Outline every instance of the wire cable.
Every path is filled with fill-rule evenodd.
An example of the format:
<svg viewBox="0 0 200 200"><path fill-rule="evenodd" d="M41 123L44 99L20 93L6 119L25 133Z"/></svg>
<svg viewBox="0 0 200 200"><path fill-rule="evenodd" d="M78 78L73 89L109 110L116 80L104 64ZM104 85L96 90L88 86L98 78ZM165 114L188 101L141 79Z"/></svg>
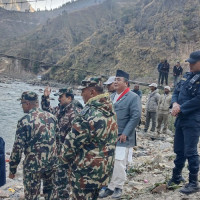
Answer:
<svg viewBox="0 0 200 200"><path fill-rule="evenodd" d="M36 3L40 1L47 1L45 0L31 0L23 1L19 1L13 2L13 0L10 2L6 2L8 3L2 2L0 2L0 5L6 5L19 3L20 4L33 2L37 2Z"/></svg>

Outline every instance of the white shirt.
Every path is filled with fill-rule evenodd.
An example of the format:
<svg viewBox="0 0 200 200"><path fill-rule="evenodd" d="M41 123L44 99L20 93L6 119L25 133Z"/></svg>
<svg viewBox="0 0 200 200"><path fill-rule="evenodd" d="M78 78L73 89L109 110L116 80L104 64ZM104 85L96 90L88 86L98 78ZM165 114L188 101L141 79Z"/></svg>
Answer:
<svg viewBox="0 0 200 200"><path fill-rule="evenodd" d="M116 93L114 99L113 100L113 104L117 102L117 100L119 97L123 92L119 94Z"/></svg>

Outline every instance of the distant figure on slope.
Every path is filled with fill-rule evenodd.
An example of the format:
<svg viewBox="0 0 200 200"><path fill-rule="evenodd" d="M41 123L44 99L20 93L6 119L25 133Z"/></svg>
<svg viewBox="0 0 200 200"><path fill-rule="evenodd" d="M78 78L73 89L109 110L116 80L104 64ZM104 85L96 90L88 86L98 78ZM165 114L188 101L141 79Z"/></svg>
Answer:
<svg viewBox="0 0 200 200"><path fill-rule="evenodd" d="M162 73L161 85L163 85L165 79L165 84L168 85L168 77L170 66L168 62L166 61L168 60L165 60L161 70L162 72Z"/></svg>
<svg viewBox="0 0 200 200"><path fill-rule="evenodd" d="M183 70L184 69L180 66L180 62L176 62L178 63L174 66L173 70L174 82L174 88L176 86L180 79L180 76L182 76Z"/></svg>
<svg viewBox="0 0 200 200"><path fill-rule="evenodd" d="M152 120L152 124L151 131L154 132L156 127L156 117L158 104L160 96L160 93L159 95L157 88L157 84L155 83L153 83L149 85L151 91L150 92L148 96L147 102L146 105L146 120L144 132L147 132L150 124L150 120Z"/></svg>
<svg viewBox="0 0 200 200"><path fill-rule="evenodd" d="M164 59L162 59L157 68L159 74L158 81L158 85L160 85L161 81L163 75L162 70L164 63Z"/></svg>

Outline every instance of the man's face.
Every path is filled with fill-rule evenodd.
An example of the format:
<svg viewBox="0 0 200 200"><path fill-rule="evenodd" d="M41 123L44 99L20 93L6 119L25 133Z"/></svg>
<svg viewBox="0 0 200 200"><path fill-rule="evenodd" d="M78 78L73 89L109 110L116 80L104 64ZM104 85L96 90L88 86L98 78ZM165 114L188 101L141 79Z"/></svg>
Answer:
<svg viewBox="0 0 200 200"><path fill-rule="evenodd" d="M191 62L190 65L190 71L193 72L199 72L200 70L200 61L197 62L192 64Z"/></svg>
<svg viewBox="0 0 200 200"><path fill-rule="evenodd" d="M124 91L128 86L123 77L117 77L115 78L114 87L118 94Z"/></svg>
<svg viewBox="0 0 200 200"><path fill-rule="evenodd" d="M150 89L152 92L155 91L155 87L154 86L150 86Z"/></svg>
<svg viewBox="0 0 200 200"><path fill-rule="evenodd" d="M165 88L164 91L165 94L169 94L169 90Z"/></svg>
<svg viewBox="0 0 200 200"><path fill-rule="evenodd" d="M22 99L21 102L22 108L24 113L28 113L30 109L30 103L27 101Z"/></svg>
<svg viewBox="0 0 200 200"><path fill-rule="evenodd" d="M108 85L107 86L108 92L114 92L115 91L115 87L114 82Z"/></svg>
<svg viewBox="0 0 200 200"><path fill-rule="evenodd" d="M91 97L92 97L91 93L90 88L85 88L83 89L82 90L81 95L85 104L86 104Z"/></svg>
<svg viewBox="0 0 200 200"><path fill-rule="evenodd" d="M137 85L135 85L134 88L135 91L138 91L139 90L139 86Z"/></svg>
<svg viewBox="0 0 200 200"><path fill-rule="evenodd" d="M68 105L71 101L71 97L67 97L65 96L67 95L63 94L59 96L58 101L59 101L61 106L63 106Z"/></svg>

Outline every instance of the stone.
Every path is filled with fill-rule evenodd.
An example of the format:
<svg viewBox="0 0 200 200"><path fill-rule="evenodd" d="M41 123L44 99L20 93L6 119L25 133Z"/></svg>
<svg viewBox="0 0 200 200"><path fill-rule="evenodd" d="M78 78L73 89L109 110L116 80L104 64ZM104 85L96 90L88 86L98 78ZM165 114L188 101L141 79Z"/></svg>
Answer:
<svg viewBox="0 0 200 200"><path fill-rule="evenodd" d="M139 191L140 190L144 189L144 186L140 185L136 185L138 186L133 186L133 189L135 189Z"/></svg>
<svg viewBox="0 0 200 200"><path fill-rule="evenodd" d="M133 181L129 181L128 184L130 186L136 186L144 184L139 182Z"/></svg>
<svg viewBox="0 0 200 200"><path fill-rule="evenodd" d="M166 184L161 184L163 185L158 186L152 190L152 193L158 193L167 192L167 188Z"/></svg>
<svg viewBox="0 0 200 200"><path fill-rule="evenodd" d="M4 191L0 190L0 198L9 198L10 194L6 191Z"/></svg>

